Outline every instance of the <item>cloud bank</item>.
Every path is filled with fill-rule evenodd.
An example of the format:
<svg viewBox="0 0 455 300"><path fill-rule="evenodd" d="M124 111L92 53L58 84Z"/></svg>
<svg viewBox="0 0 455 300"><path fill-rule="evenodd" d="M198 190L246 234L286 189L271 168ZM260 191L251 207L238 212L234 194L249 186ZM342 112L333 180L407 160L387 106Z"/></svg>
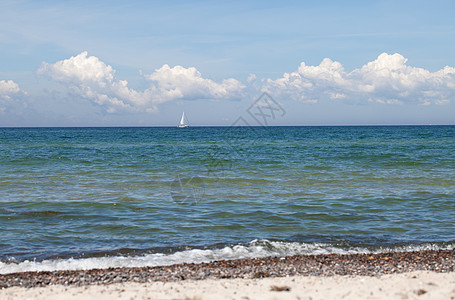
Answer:
<svg viewBox="0 0 455 300"><path fill-rule="evenodd" d="M245 86L235 79L227 79L219 83L202 77L201 73L193 67L187 68L180 66L170 67L166 64L152 73L144 76L150 83L150 87L141 92L128 87L128 81L116 79L114 69L95 56L91 56L85 51L76 56L51 64L44 62L38 70L38 74L46 76L58 82L68 85L71 90L78 95L93 102L105 108L107 112L130 111L155 111L157 104L177 99L230 99L240 97Z"/></svg>
<svg viewBox="0 0 455 300"><path fill-rule="evenodd" d="M296 72L286 73L282 77L275 80L265 79L262 89L277 97L287 97L304 102L315 103L325 98L340 101L347 101L355 103L361 103L366 101L390 104L416 103L424 105L434 104L448 104L451 98L455 96L455 68L447 66L439 71L431 72L425 69L406 65L408 59L397 53L393 54L382 53L376 60L369 62L360 68L346 73L341 63L326 58L317 66L308 66L302 61Z"/></svg>
<svg viewBox="0 0 455 300"><path fill-rule="evenodd" d="M340 101L352 104L366 104L370 103L397 104L441 105L448 104L455 95L455 68L447 66L435 72L407 65L407 59L398 53L392 54L382 53L374 60L350 72L345 71L343 65L339 62L326 58L317 66L306 65L303 61L295 72L284 73L282 77L277 79L263 78L258 80L256 74L250 74L245 84L233 78L225 79L219 82L206 78L194 67L170 66L166 64L152 73L142 75L150 83L145 90L139 91L129 87L128 82L117 78L115 70L95 56L91 56L85 51L77 55L54 63L43 62L37 73L65 85L79 98L86 99L111 113L120 112L149 112L156 111L159 104L180 99L184 100L207 99L255 99L259 93L265 91L277 99L292 99L313 104L323 101ZM12 81L4 81L0 82L0 99L9 99L11 95L20 92L18 85Z"/></svg>

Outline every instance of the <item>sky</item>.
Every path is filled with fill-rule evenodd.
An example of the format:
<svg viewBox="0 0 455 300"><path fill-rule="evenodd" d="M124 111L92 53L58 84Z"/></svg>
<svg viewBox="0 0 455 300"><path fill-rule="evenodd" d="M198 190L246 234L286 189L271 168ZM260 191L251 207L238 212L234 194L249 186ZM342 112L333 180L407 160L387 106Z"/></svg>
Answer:
<svg viewBox="0 0 455 300"><path fill-rule="evenodd" d="M52 1L0 0L0 127L46 126L177 126L183 110L192 126L229 126L241 119L247 125L265 125L250 115L252 110L269 105L279 108L279 113L268 119L267 125L364 125L455 124L455 1L150 1Z"/></svg>

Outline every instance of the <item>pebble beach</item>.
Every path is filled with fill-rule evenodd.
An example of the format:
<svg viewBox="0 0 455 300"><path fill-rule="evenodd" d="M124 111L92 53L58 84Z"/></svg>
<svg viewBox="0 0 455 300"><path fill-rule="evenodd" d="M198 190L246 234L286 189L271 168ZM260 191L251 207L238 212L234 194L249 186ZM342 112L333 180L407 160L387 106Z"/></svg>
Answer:
<svg viewBox="0 0 455 300"><path fill-rule="evenodd" d="M42 272L29 272L6 274L0 275L0 297L14 294L20 291L24 293L36 291L36 288L45 287L53 289L57 287L66 288L59 291L63 297L70 288L81 288L85 290L102 286L116 290L121 286L120 290L138 285L144 288L152 284L167 285L180 285L188 283L199 285L203 282L210 282L211 286L220 284L224 282L242 282L248 285L252 282L268 282L269 286L264 292L290 292L292 284L300 280L334 280L334 278L350 278L356 282L363 282L358 278L393 278L399 276L414 279L423 276L444 276L452 288L447 295L455 296L455 250L428 250L426 251L402 252L372 254L332 255L301 255L285 257L272 257L249 259L239 259L196 264L182 264L158 267L94 269L90 270ZM423 287L420 292L414 291L415 295L420 296L428 292ZM203 294L196 295L194 299L205 299ZM161 299L155 298L149 293L150 299ZM192 290L184 287L182 291ZM188 296L181 294L182 299ZM272 285L275 281L279 285Z"/></svg>

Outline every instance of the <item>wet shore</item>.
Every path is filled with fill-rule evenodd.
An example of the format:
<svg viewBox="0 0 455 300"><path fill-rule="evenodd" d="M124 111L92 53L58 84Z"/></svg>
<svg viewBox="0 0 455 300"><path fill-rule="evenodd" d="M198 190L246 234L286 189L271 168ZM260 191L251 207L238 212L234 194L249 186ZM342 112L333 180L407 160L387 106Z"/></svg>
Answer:
<svg viewBox="0 0 455 300"><path fill-rule="evenodd" d="M98 269L69 271L31 272L0 274L0 288L17 287L33 287L53 285L79 286L135 282L139 283L156 282L170 282L187 280L220 279L238 278L245 279L285 277L298 275L303 276L361 275L366 276L375 276L416 271L430 271L444 273L455 271L455 250L427 250L423 251L382 253L378 254L322 255L302 255L283 257L268 257L262 258L229 260L195 264L183 264L155 267Z"/></svg>

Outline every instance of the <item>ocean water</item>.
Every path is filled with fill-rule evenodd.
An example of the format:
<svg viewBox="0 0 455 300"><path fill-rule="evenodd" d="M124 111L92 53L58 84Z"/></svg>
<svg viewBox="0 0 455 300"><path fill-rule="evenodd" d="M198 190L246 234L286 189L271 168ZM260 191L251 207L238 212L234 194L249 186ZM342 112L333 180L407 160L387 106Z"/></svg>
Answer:
<svg viewBox="0 0 455 300"><path fill-rule="evenodd" d="M0 128L0 273L35 270L76 269L124 266L148 266L249 257L301 254L374 252L425 249L455 248L455 126L381 126L347 127L229 127L153 128Z"/></svg>

